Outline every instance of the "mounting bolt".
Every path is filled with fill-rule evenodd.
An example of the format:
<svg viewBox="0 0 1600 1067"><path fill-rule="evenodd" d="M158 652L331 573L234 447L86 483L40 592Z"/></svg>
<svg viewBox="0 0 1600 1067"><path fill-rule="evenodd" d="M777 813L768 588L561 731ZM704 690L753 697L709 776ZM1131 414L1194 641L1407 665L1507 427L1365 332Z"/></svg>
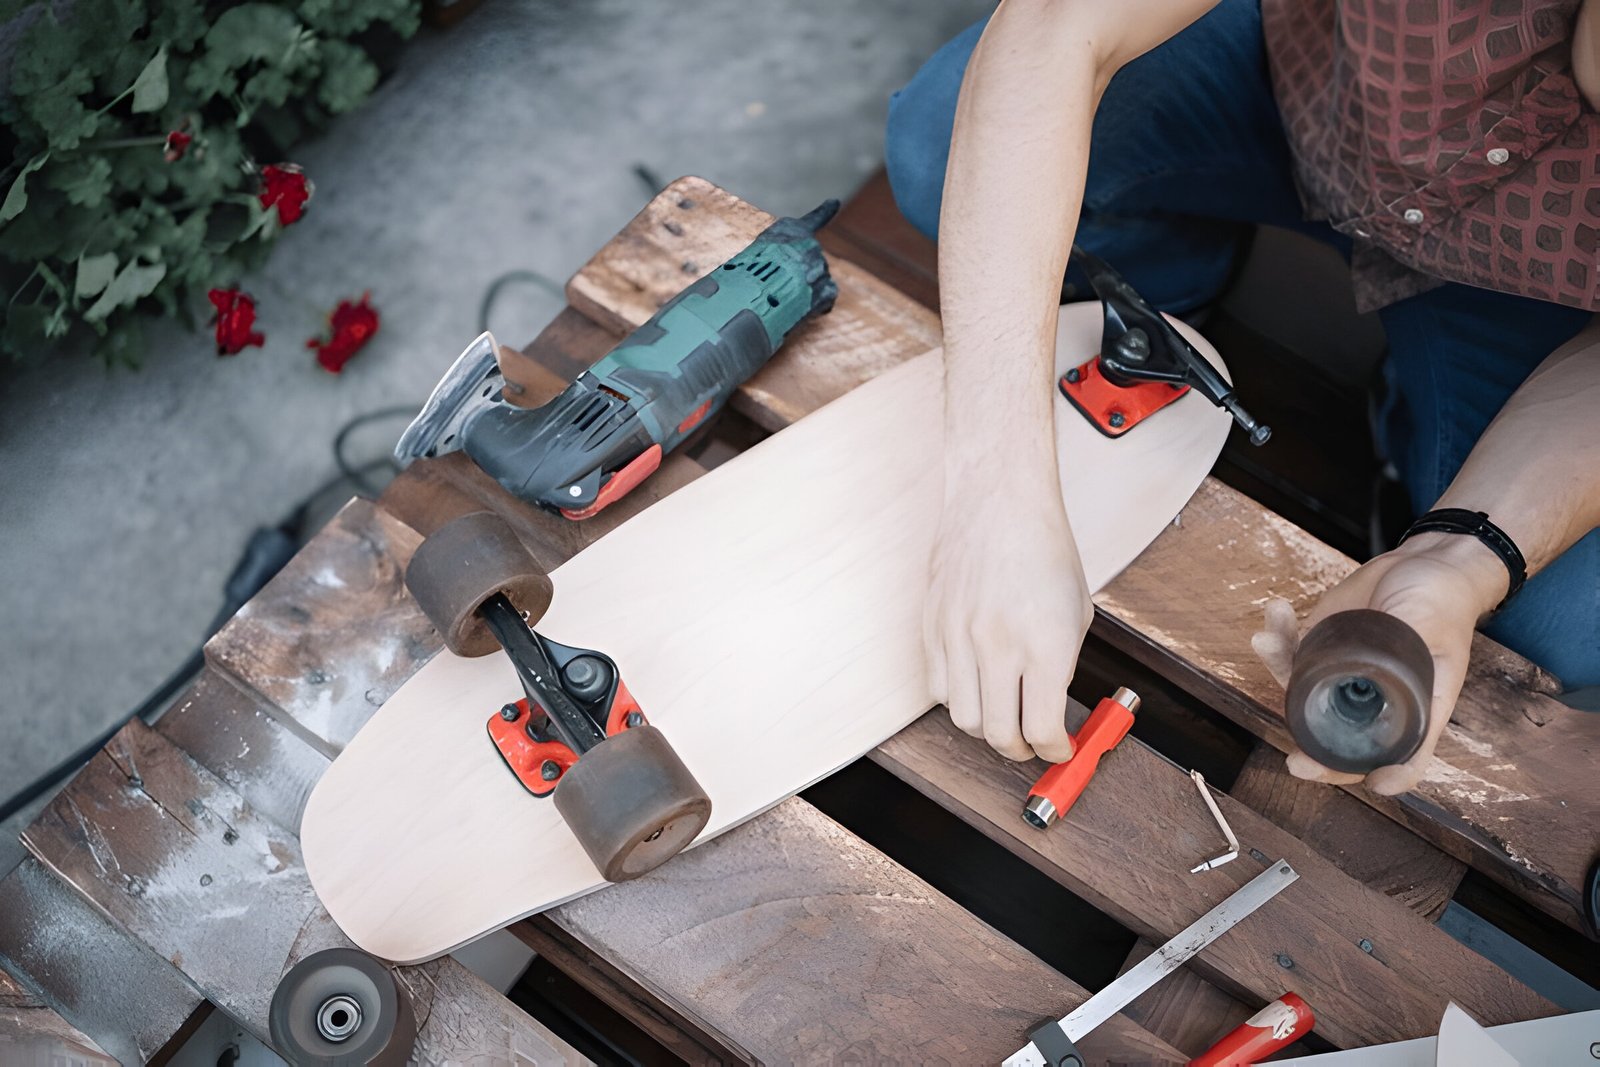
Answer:
<svg viewBox="0 0 1600 1067"><path fill-rule="evenodd" d="M1081 374L1078 368L1072 368L1066 372L1065 378L1070 383L1076 384L1081 379Z"/></svg>
<svg viewBox="0 0 1600 1067"><path fill-rule="evenodd" d="M506 703L502 708L500 712L501 718L508 722L513 722L517 720L520 715L520 710L512 703Z"/></svg>
<svg viewBox="0 0 1600 1067"><path fill-rule="evenodd" d="M638 727L644 723L644 718L641 712L637 711L629 712L625 719L626 726L630 728Z"/></svg>
<svg viewBox="0 0 1600 1067"><path fill-rule="evenodd" d="M571 485L568 489L569 496L576 498L582 496L582 490L580 486L576 485Z"/></svg>
<svg viewBox="0 0 1600 1067"><path fill-rule="evenodd" d="M1278 965L1282 968L1287 970L1294 968L1294 962L1291 957L1286 954L1280 953L1275 958Z"/></svg>
<svg viewBox="0 0 1600 1067"><path fill-rule="evenodd" d="M223 839L226 844L233 844L238 840L239 836L237 830L230 827L224 831Z"/></svg>
<svg viewBox="0 0 1600 1067"><path fill-rule="evenodd" d="M553 781L557 779L562 772L558 764L552 760L546 760L542 763L540 773L544 781Z"/></svg>
<svg viewBox="0 0 1600 1067"><path fill-rule="evenodd" d="M1112 428L1119 428L1123 426L1126 420L1125 415L1119 411L1114 411L1110 413L1108 420L1109 424Z"/></svg>
<svg viewBox="0 0 1600 1067"><path fill-rule="evenodd" d="M1373 952L1373 943L1370 939L1362 938L1358 943L1358 947L1364 952L1370 954Z"/></svg>
<svg viewBox="0 0 1600 1067"><path fill-rule="evenodd" d="M1146 361L1150 353L1150 341L1148 335L1141 329L1136 327L1130 330L1116 342L1117 354L1123 362L1140 366Z"/></svg>

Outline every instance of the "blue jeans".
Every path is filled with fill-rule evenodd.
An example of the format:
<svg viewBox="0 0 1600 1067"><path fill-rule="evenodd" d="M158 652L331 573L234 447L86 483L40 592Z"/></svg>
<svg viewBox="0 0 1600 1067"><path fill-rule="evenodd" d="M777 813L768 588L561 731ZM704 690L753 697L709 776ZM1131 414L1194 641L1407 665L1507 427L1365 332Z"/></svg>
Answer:
<svg viewBox="0 0 1600 1067"><path fill-rule="evenodd" d="M1242 238L1258 223L1293 229L1328 242L1348 254L1348 241L1324 222L1307 222L1292 179L1290 152L1269 81L1258 0L1226 0L1178 36L1127 65L1112 78L1095 118L1078 242L1114 265L1150 302L1170 312L1183 313L1215 300L1229 279ZM1385 454L1399 469L1416 512L1427 511L1444 491L1493 417L1533 369L1588 322L1589 312L1451 283L1380 310L1390 349L1384 370L1393 400L1379 428ZM1600 685L1600 531L1592 532L1527 583L1520 595L1484 627L1485 632L1556 674L1570 688ZM887 170L899 208L921 232L936 238L944 174L961 77L985 24L978 23L945 45L891 101L886 141ZM1082 279L1068 272L1068 294L1089 295Z"/></svg>

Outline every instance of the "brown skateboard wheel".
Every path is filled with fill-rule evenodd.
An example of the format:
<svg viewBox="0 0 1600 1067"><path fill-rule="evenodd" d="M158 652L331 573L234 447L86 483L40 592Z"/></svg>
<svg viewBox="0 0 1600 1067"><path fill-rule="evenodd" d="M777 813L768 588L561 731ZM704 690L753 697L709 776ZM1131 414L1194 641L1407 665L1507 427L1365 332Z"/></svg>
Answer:
<svg viewBox="0 0 1600 1067"><path fill-rule="evenodd" d="M1333 770L1360 773L1403 762L1413 756L1423 741L1433 684L1433 660L1424 641L1410 626L1386 613L1362 608L1331 615L1310 630L1298 648L1286 694L1286 716L1291 735L1304 753Z"/></svg>
<svg viewBox="0 0 1600 1067"><path fill-rule="evenodd" d="M352 948L335 948L310 955L291 968L278 985L269 1009L269 1033L275 1050L293 1065L316 1065L401 1067L408 1062L416 1040L416 1027L411 1005L391 971L376 959Z"/></svg>
<svg viewBox="0 0 1600 1067"><path fill-rule="evenodd" d="M642 724L606 739L588 751L563 775L554 794L555 806L604 877L613 883L635 878L659 866L688 846L709 821L712 802L657 727Z"/></svg>
<svg viewBox="0 0 1600 1067"><path fill-rule="evenodd" d="M406 586L453 653L466 657L483 656L500 648L496 639L478 613L478 608L495 593L502 593L534 625L549 606L554 588L505 521L491 512L476 512L455 519L424 540L417 548L405 573Z"/></svg>

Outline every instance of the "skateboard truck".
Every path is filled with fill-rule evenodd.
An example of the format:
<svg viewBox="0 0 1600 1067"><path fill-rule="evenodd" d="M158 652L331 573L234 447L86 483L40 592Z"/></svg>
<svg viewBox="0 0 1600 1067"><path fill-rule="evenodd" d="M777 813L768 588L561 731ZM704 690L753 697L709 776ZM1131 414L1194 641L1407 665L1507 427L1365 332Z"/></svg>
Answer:
<svg viewBox="0 0 1600 1067"><path fill-rule="evenodd" d="M416 550L406 570L406 586L455 654L472 658L503 649L518 675L524 698L505 705L488 720L488 736L513 775L534 796L550 795L569 829L608 881L628 880L652 870L689 845L710 820L711 801L659 729L647 723L612 659L600 652L559 644L532 629L552 600L553 587L503 519L489 512L461 516L427 537Z"/></svg>
<svg viewBox="0 0 1600 1067"><path fill-rule="evenodd" d="M496 594L479 609L516 668L525 696L505 705L488 720L488 733L507 766L528 791L539 798L553 794L563 775L586 753L606 739L645 724L645 717L619 676L615 663L600 652L562 645L532 630L504 596Z"/></svg>
<svg viewBox="0 0 1600 1067"><path fill-rule="evenodd" d="M1118 438L1192 389L1229 413L1254 446L1263 445L1271 436L1271 428L1258 422L1239 404L1233 389L1223 375L1105 261L1075 245L1071 255L1084 269L1103 307L1104 321L1100 355L1066 372L1059 384L1062 393L1086 419L1107 437Z"/></svg>

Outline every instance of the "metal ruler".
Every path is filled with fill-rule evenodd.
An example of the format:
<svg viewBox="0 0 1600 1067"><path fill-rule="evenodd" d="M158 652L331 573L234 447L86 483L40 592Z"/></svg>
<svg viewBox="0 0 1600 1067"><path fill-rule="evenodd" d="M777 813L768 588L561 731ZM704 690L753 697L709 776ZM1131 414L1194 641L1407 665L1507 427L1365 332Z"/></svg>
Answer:
<svg viewBox="0 0 1600 1067"><path fill-rule="evenodd" d="M1271 866L1063 1018L1039 1028L1030 1035L1030 1042L1003 1062L1003 1067L1084 1067L1085 1062L1074 1043L1115 1014L1150 987L1267 902L1300 876L1285 859Z"/></svg>

